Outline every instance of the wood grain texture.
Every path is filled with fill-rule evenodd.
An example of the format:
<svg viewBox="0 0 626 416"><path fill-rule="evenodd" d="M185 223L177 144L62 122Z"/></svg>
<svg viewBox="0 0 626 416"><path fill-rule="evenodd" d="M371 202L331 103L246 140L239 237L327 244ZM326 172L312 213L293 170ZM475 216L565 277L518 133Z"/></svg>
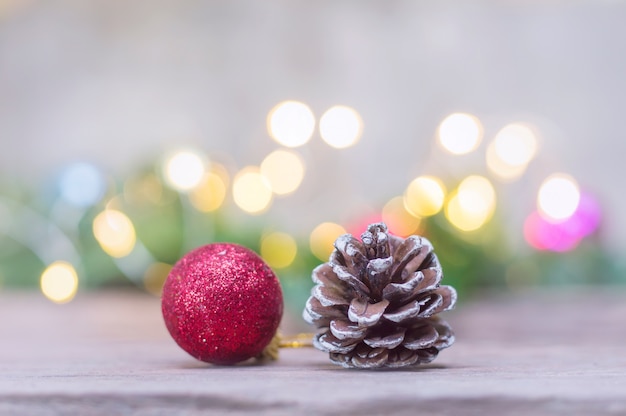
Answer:
<svg viewBox="0 0 626 416"><path fill-rule="evenodd" d="M242 365L234 367L216 367L196 361L178 348L168 335L161 318L159 301L140 293L104 292L81 294L70 305L53 305L35 293L0 293L0 415L48 415L67 414L100 415L242 414L281 415L306 414L467 415L501 414L608 415L626 414L626 294L623 290L591 291L587 289L562 292L532 292L520 294L502 294L460 304L456 310L444 314L457 333L457 343L441 353L436 361L426 366L399 370L349 370L332 365L324 353L311 349L283 350L279 361L266 365ZM302 330L299 322L284 322L283 332Z"/></svg>

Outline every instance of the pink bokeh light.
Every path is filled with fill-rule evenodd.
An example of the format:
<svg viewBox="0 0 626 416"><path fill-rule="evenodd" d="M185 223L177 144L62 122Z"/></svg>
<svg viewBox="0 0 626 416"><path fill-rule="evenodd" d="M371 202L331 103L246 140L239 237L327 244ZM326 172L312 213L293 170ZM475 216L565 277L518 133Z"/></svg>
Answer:
<svg viewBox="0 0 626 416"><path fill-rule="evenodd" d="M539 250L548 250L558 252L564 252L574 249L584 237L590 235L598 229L601 219L601 209L599 204L593 196L587 193L581 193L580 203L572 216L565 220L560 222L551 222L541 216L538 212L534 212L529 215L524 224L524 235L528 244Z"/></svg>

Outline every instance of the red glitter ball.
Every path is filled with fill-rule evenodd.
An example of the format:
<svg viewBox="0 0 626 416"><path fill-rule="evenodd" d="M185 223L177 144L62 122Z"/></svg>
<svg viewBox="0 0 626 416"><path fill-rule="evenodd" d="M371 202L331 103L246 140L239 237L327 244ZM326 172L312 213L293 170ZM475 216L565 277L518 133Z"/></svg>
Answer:
<svg viewBox="0 0 626 416"><path fill-rule="evenodd" d="M181 348L197 359L214 364L227 365L234 364L256 356L267 346L275 334L281 319L283 310L283 299L280 284L274 273L256 253L244 247L230 243L214 243L193 250L181 258L173 267L163 287L162 308L165 323L171 335Z"/></svg>

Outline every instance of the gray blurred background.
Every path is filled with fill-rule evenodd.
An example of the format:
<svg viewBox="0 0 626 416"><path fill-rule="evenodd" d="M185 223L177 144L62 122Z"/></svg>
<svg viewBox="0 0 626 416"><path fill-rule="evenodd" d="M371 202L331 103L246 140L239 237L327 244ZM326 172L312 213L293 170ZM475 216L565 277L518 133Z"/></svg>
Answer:
<svg viewBox="0 0 626 416"><path fill-rule="evenodd" d="M358 212L372 210L402 191L416 175L427 173L459 179L471 173L486 174L484 155L486 144L503 125L516 121L532 123L540 134L540 152L524 177L513 184L497 185L504 196L500 201L513 233L518 233L523 219L534 207L537 187L548 174L557 171L568 172L598 197L604 212L603 242L616 251L626 244L626 222L621 214L626 207L621 182L624 150L624 98L626 94L626 3L621 1L380 1L155 1L1 0L0 15L0 175L37 187L73 160L94 162L112 175L125 176L141 165L154 162L165 151L190 145L227 159L237 168L257 163L278 145L266 134L267 112L280 101L294 99L307 103L317 117L334 104L346 104L358 110L364 122L363 137L355 147L335 151L322 143L318 134L300 150L307 164L306 180L295 195L275 201L272 216L309 229L322 220L344 221ZM458 110L479 116L486 134L477 153L451 158L433 144L437 125L446 115Z"/></svg>

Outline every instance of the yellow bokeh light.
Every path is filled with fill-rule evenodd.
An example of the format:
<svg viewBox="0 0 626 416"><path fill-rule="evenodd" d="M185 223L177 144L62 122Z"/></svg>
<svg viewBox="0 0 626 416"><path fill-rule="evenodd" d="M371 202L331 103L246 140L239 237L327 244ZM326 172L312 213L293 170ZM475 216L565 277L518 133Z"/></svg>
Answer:
<svg viewBox="0 0 626 416"><path fill-rule="evenodd" d="M337 237L346 233L346 230L339 224L328 222L326 222L319 225L311 232L310 239L310 248L312 253L319 259L323 261L327 261L334 248L334 243Z"/></svg>
<svg viewBox="0 0 626 416"><path fill-rule="evenodd" d="M268 264L270 266L274 268L285 268L292 264L297 254L297 245L295 239L288 234L280 232L274 232L263 237L261 243L261 256Z"/></svg>
<svg viewBox="0 0 626 416"><path fill-rule="evenodd" d="M315 117L312 111L306 104L296 101L284 101L275 106L269 113L267 121L268 131L269 135L280 144L289 147L297 147L302 145L309 141L315 129Z"/></svg>
<svg viewBox="0 0 626 416"><path fill-rule="evenodd" d="M495 190L489 180L483 176L473 175L464 179L458 186L457 195L459 199L459 202L466 211L491 213L495 208L496 197Z"/></svg>
<svg viewBox="0 0 626 416"><path fill-rule="evenodd" d="M252 214L258 214L263 212L268 209L272 201L272 192L266 181L257 167L246 167L239 172L234 179L233 184L233 197L236 205L246 212Z"/></svg>
<svg viewBox="0 0 626 416"><path fill-rule="evenodd" d="M459 201L458 195L455 192L451 197L446 205L446 209L445 212L446 216L452 225L463 231L472 231L477 229L486 223L487 219L486 215L483 213L477 213L464 210Z"/></svg>
<svg viewBox="0 0 626 416"><path fill-rule="evenodd" d="M443 148L453 154L459 155L468 153L476 149L482 140L483 130L482 125L479 119L472 115L464 113L453 113L445 118L441 123L438 130L439 141Z"/></svg>
<svg viewBox="0 0 626 416"><path fill-rule="evenodd" d="M463 231L473 231L483 226L492 216L495 210L496 202L496 196L494 188L488 180L481 176L474 175L468 177L461 182L457 190L450 198L446 206L446 217L454 226Z"/></svg>
<svg viewBox="0 0 626 416"><path fill-rule="evenodd" d="M504 162L497 154L495 148L495 142L491 142L487 149L486 158L487 166L492 173L505 182L514 180L522 176L526 170L527 165L512 166Z"/></svg>
<svg viewBox="0 0 626 416"><path fill-rule="evenodd" d="M165 179L170 186L180 191L187 191L199 185L203 178L205 171L205 167L203 159L196 153L188 151L181 151L168 158L165 164Z"/></svg>
<svg viewBox="0 0 626 416"><path fill-rule="evenodd" d="M122 212L115 210L107 209L96 216L93 222L93 231L96 239L104 251L111 256L118 258L126 256L132 252L136 242L136 235L134 227L130 219Z"/></svg>
<svg viewBox="0 0 626 416"><path fill-rule="evenodd" d="M276 150L268 155L261 164L260 169L261 174L266 178L269 183L272 190L275 194L284 195L294 192L299 186L304 178L305 168L302 158L296 153L292 151L280 150Z"/></svg>
<svg viewBox="0 0 626 416"><path fill-rule="evenodd" d="M392 199L383 207L382 214L382 219L387 225L390 232L399 236L405 237L416 233L420 224L420 219L416 217L405 208L404 197L399 196Z"/></svg>
<svg viewBox="0 0 626 416"><path fill-rule="evenodd" d="M77 273L73 266L69 263L61 261L57 261L49 265L42 274L40 280L40 288L45 297L56 303L65 303L71 301L74 297L77 291L79 282Z"/></svg>
<svg viewBox="0 0 626 416"><path fill-rule="evenodd" d="M362 135L363 125L362 119L357 111L347 106L333 106L324 113L320 119L320 123L319 127L321 137L326 143L332 147L339 149L350 147L356 144Z"/></svg>
<svg viewBox="0 0 626 416"><path fill-rule="evenodd" d="M191 202L194 207L200 211L205 212L211 212L220 208L224 201L227 191L225 182L221 176L213 172L207 172L204 176L200 184L190 191L189 196Z"/></svg>
<svg viewBox="0 0 626 416"><path fill-rule="evenodd" d="M406 209L411 213L418 217L422 217L431 216L439 212L443 206L446 192L444 185L438 178L430 176L420 176L412 181L407 188L404 194L404 204Z"/></svg>
<svg viewBox="0 0 626 416"><path fill-rule="evenodd" d="M554 221L562 221L567 219L573 215L578 207L580 200L580 191L577 183L575 179L568 175L560 173L556 173L545 179L541 185L538 194L537 204L539 212L544 218Z"/></svg>
<svg viewBox="0 0 626 416"><path fill-rule="evenodd" d="M149 266L144 275L143 283L146 290L150 293L156 296L161 296L163 286L166 279L168 275L172 268L172 266L165 263L157 262Z"/></svg>
<svg viewBox="0 0 626 416"><path fill-rule="evenodd" d="M512 123L501 129L497 134L494 140L494 151L498 158L505 164L512 167L518 167L527 165L535 156L537 149L537 140L533 131L528 126L518 123Z"/></svg>

